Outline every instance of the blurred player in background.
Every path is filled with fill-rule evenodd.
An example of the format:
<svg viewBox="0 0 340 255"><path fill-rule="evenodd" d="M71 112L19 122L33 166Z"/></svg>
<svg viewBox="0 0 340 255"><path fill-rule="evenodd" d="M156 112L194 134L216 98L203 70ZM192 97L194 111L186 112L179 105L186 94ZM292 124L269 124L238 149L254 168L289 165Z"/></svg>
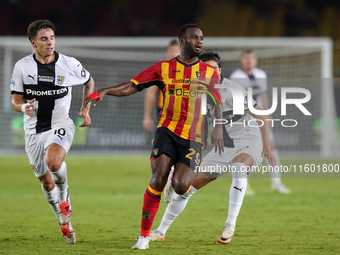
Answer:
<svg viewBox="0 0 340 255"><path fill-rule="evenodd" d="M150 233L150 239L153 241L163 241L167 230L175 219L184 209L190 197L199 189L223 175L227 171L215 172L210 173L211 169L218 169L217 166L225 170L230 166L232 179L229 194L229 201L228 216L221 234L217 237L217 242L224 244L229 244L234 234L237 218L240 211L247 186L247 174L246 167L258 166L262 162L263 156L267 156L270 165L275 166L275 158L270 149L270 137L269 139L270 128L268 123L260 127L245 127L241 124L249 114L257 119L261 119L265 123L266 116L259 116L252 113L248 110L248 105L245 105L246 115L232 115L233 107L233 100L231 92L226 89L220 89L222 100L223 118L229 120L228 124L224 124L223 131L224 151L221 155L216 153L214 149L203 158L197 178L193 182L190 191L183 195L175 195L173 200L169 204L158 228ZM208 51L200 55L200 59L206 63L212 66L221 74L221 66L219 54ZM240 88L246 97L246 91L240 86L221 76L220 84L229 84ZM262 109L257 106L255 100L250 100L256 109ZM235 125L230 125L230 120L234 121Z"/></svg>
<svg viewBox="0 0 340 255"><path fill-rule="evenodd" d="M200 164L203 141L204 118L201 114L201 96L207 88L218 102L215 112L215 118L221 118L221 111L220 98L218 92L213 86L219 82L219 75L216 70L198 59L203 46L203 33L196 24L186 24L179 29L180 55L168 61L159 62L141 72L129 82L103 89L91 94L84 102L95 100L94 106L101 102L105 95L122 96L128 96L156 84L162 90L164 97L164 105L160 114L160 118L155 135L151 157L151 163L152 173L148 187L144 195L142 214L141 231L136 244L131 249L148 249L150 240L149 236L152 224L159 207L162 192L165 185L172 165L175 165L172 183L177 194L184 194L188 192L195 177L196 166ZM223 149L222 125L216 125L211 134L211 139L216 151L222 153Z"/></svg>
<svg viewBox="0 0 340 255"><path fill-rule="evenodd" d="M258 68L256 68L257 64L257 58L255 53L251 50L247 50L242 53L241 62L241 69L237 69L230 75L229 79L244 87L246 90L251 87L253 94L253 98L261 108L265 110L269 109L269 106L267 92L267 77L266 72ZM280 161L279 154L274 142L274 136L271 128L270 133L271 144L272 151L275 157L277 162L277 166L272 173L270 171L270 176L273 190L278 192L282 194L288 194L291 192L281 181L281 173L279 170L280 165ZM254 195L255 191L248 186L247 191L247 195ZM269 116L270 120L272 118Z"/></svg>
<svg viewBox="0 0 340 255"><path fill-rule="evenodd" d="M157 111L157 116L159 116L159 114L163 106L163 94L161 90L156 86L152 86L147 89L145 93L144 110L143 126L144 128L147 132L151 132L153 128L153 124L152 111L154 104L156 96L157 94L157 105L156 103ZM172 40L169 45L166 49L165 52L168 60L172 59L180 54L180 48L179 44L177 40Z"/></svg>
<svg viewBox="0 0 340 255"><path fill-rule="evenodd" d="M64 159L71 146L75 128L73 121L69 116L72 86L84 84L84 99L94 90L94 82L90 75L75 58L69 57L54 51L55 45L55 27L53 23L47 20L37 20L30 24L27 30L28 39L35 50L34 54L24 57L15 64L11 82L12 107L16 112L24 112L25 147L32 169L41 182L43 191L53 211L57 217L65 241L70 244L75 243L76 237L70 221L72 214L67 178L67 167ZM90 104L80 110L79 115L85 121L79 127L86 127L92 123L89 114Z"/></svg>

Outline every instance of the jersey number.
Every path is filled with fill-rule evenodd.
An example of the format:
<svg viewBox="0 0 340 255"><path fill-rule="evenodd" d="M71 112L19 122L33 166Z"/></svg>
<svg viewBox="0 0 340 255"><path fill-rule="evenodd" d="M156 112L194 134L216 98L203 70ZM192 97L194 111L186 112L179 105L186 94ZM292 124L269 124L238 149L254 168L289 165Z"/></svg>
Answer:
<svg viewBox="0 0 340 255"><path fill-rule="evenodd" d="M195 161L196 165L199 165L201 160L200 157L200 153L196 152L198 153L195 152L195 149L191 148L189 148L189 152L190 151L186 156L186 158L190 159L191 161L192 159L192 155L194 155L196 153L196 157Z"/></svg>
<svg viewBox="0 0 340 255"><path fill-rule="evenodd" d="M66 132L64 128L59 128L61 129L55 130L54 134L57 135L62 141L62 136L65 136Z"/></svg>

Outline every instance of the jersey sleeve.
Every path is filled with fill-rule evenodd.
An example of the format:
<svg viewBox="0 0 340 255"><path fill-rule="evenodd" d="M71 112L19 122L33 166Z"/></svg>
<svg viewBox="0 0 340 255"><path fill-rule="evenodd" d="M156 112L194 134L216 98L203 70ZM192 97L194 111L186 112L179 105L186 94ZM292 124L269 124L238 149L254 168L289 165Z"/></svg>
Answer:
<svg viewBox="0 0 340 255"><path fill-rule="evenodd" d="M10 84L11 94L18 94L23 95L24 93L23 81L22 77L22 73L20 69L17 64L15 64L12 75Z"/></svg>
<svg viewBox="0 0 340 255"><path fill-rule="evenodd" d="M216 69L213 68L214 71L209 85L208 88L208 89L211 93L217 104L218 101L221 105L222 104L220 91L215 86L215 85L220 83L220 76L216 70Z"/></svg>
<svg viewBox="0 0 340 255"><path fill-rule="evenodd" d="M70 75L69 80L67 86L70 86L83 84L87 83L90 79L90 74L82 65L78 60L72 57L71 56L68 60L70 69Z"/></svg>
<svg viewBox="0 0 340 255"><path fill-rule="evenodd" d="M162 82L161 71L161 62L159 62L155 64L146 69L137 75L132 79L131 80L137 87L140 91L151 86L155 85L162 89L164 88L164 83Z"/></svg>

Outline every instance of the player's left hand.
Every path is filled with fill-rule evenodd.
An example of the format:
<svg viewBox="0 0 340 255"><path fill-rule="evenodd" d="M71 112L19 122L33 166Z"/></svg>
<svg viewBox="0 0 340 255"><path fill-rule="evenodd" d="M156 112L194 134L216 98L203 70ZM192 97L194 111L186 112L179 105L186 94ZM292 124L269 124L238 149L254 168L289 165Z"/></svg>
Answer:
<svg viewBox="0 0 340 255"><path fill-rule="evenodd" d="M83 107L82 108L79 113L78 116L83 118L84 120L84 122L78 127L86 127L91 125L91 119L89 115L89 110L87 108Z"/></svg>
<svg viewBox="0 0 340 255"><path fill-rule="evenodd" d="M211 142L212 144L215 148L215 152L217 152L217 147L220 155L223 151L224 153L223 133L222 130L223 127L220 125L216 125L212 131L211 136Z"/></svg>
<svg viewBox="0 0 340 255"><path fill-rule="evenodd" d="M276 159L271 150L271 147L269 146L264 146L263 149L262 153L262 157L264 157L265 156L268 160L269 165L273 167L275 167L277 164Z"/></svg>

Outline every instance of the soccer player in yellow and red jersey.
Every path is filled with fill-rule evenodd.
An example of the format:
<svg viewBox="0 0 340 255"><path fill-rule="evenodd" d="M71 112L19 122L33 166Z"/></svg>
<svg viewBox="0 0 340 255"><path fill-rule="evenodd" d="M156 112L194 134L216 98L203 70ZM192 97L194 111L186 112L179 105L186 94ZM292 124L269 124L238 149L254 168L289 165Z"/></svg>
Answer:
<svg viewBox="0 0 340 255"><path fill-rule="evenodd" d="M219 92L213 86L219 83L220 78L216 69L199 60L198 57L201 52L203 44L203 34L197 24L186 24L179 29L179 40L181 49L180 55L168 61L159 62L141 72L129 82L106 88L101 89L91 94L84 102L84 107L89 102L95 100L94 106L101 102L105 95L122 96L128 96L156 84L162 91L164 95L164 105L160 114L160 118L155 135L151 157L151 163L152 173L148 187L144 195L142 214L141 231L137 242L131 249L148 249L150 240L149 236L153 221L159 207L162 192L165 185L172 165L175 165L172 181L173 188L177 194L184 194L189 190L194 179L196 166L200 164L202 148L204 147L204 139L203 135L204 125L204 117L201 113L202 95L207 89L213 96L217 102L215 113L215 118L222 118ZM223 137L221 125L215 125L211 135L211 142L215 147L215 151L223 152Z"/></svg>

